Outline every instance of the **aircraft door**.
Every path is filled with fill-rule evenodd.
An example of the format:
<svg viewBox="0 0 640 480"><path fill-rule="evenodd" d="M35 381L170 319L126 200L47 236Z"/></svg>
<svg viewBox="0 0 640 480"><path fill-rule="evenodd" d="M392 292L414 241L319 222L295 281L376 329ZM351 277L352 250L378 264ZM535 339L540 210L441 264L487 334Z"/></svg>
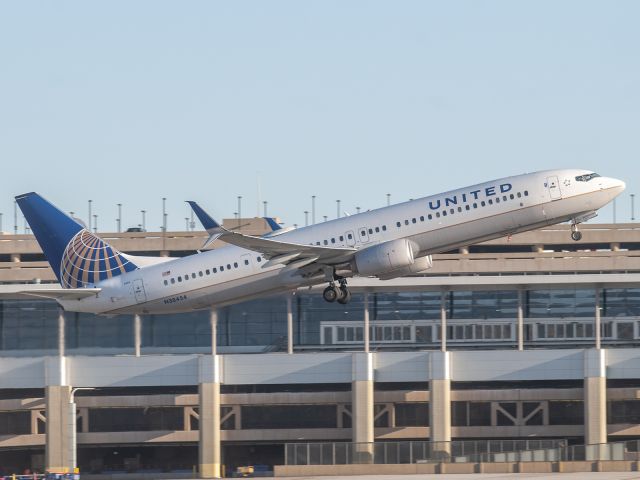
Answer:
<svg viewBox="0 0 640 480"><path fill-rule="evenodd" d="M347 231L346 233L345 231L345 236L346 242L348 246L354 246L355 244L355 236L353 231Z"/></svg>
<svg viewBox="0 0 640 480"><path fill-rule="evenodd" d="M137 279L133 281L133 292L137 303L142 303L147 301L146 293L142 279Z"/></svg>
<svg viewBox="0 0 640 480"><path fill-rule="evenodd" d="M557 176L551 176L547 177L546 184L551 200L557 200L562 198L562 194L560 189L560 185Z"/></svg>
<svg viewBox="0 0 640 480"><path fill-rule="evenodd" d="M369 235L366 228L361 226L358 230L358 237L361 243L368 243L370 239L369 240Z"/></svg>

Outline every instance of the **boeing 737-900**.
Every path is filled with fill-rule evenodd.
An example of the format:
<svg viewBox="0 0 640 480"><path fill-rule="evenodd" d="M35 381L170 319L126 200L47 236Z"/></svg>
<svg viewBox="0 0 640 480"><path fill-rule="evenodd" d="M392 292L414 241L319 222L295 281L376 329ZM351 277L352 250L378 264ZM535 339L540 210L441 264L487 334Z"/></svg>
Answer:
<svg viewBox="0 0 640 480"><path fill-rule="evenodd" d="M16 199L63 289L45 290L26 285L20 293L56 299L66 310L102 314L139 313L170 313L210 308L323 283L328 284L323 293L325 301L345 303L351 298L346 279L357 275L387 279L426 272L432 265L432 254L553 224L570 221L573 241L582 239L577 225L589 219L624 190L625 182L586 170L562 169L513 176L336 219L298 229L275 231L261 238L224 229L195 202L189 202L210 235L209 242L218 238L229 245L181 258L140 257L121 253L36 193L21 194Z"/></svg>

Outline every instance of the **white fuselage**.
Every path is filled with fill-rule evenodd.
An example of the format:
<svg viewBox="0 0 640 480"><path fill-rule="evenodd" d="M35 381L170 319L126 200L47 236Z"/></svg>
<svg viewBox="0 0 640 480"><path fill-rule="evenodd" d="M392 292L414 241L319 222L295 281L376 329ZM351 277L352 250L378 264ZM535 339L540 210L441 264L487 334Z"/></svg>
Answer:
<svg viewBox="0 0 640 480"><path fill-rule="evenodd" d="M363 249L384 242L401 238L410 239L416 258L503 236L573 219L597 210L608 203L624 189L624 183L613 178L597 177L587 181L577 181L576 177L590 172L572 169L544 171L505 178L297 229L277 236L277 240L296 244ZM60 302L68 310L107 314L130 313L172 313L218 306L325 282L322 276L304 277L280 264L263 267L267 262L260 253L230 245L225 247L145 267L104 281L95 286L103 289L96 297Z"/></svg>

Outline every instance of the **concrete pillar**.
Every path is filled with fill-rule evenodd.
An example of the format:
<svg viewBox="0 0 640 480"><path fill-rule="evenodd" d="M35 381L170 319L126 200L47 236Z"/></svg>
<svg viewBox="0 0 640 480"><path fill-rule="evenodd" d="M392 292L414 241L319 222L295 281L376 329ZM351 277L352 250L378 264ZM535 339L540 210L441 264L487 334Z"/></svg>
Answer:
<svg viewBox="0 0 640 480"><path fill-rule="evenodd" d="M441 293L441 323L440 327L441 335L441 351L446 353L447 345L447 316L446 303L447 291L443 290Z"/></svg>
<svg viewBox="0 0 640 480"><path fill-rule="evenodd" d="M292 294L287 294L286 300L287 302L287 353L292 355L293 351L293 322L292 299Z"/></svg>
<svg viewBox="0 0 640 480"><path fill-rule="evenodd" d="M374 371L373 364L374 358L372 353L362 352L352 353L352 440L356 445L354 449L354 463L373 463L374 421Z"/></svg>
<svg viewBox="0 0 640 480"><path fill-rule="evenodd" d="M518 350L521 351L523 350L524 340L524 317L523 310L524 312L523 303L523 290L519 287L517 294L517 299L518 303L517 308L517 332Z"/></svg>
<svg viewBox="0 0 640 480"><path fill-rule="evenodd" d="M61 358L65 355L65 319L64 310L61 308L59 308L58 323L58 353Z"/></svg>
<svg viewBox="0 0 640 480"><path fill-rule="evenodd" d="M607 432L606 403L607 399L606 390L606 350L598 349L590 349L584 351L584 418L585 444L603 444L607 442ZM588 456L596 456L587 460L596 460L600 459L597 451L592 449L592 452L587 452Z"/></svg>
<svg viewBox="0 0 640 480"><path fill-rule="evenodd" d="M218 312L216 308L210 308L210 316L211 338L211 355L215 357L217 354L217 332L218 316Z"/></svg>
<svg viewBox="0 0 640 480"><path fill-rule="evenodd" d="M136 357L140 357L141 353L141 332L142 328L141 323L141 318L139 314L134 314L134 351Z"/></svg>
<svg viewBox="0 0 640 480"><path fill-rule="evenodd" d="M71 387L66 384L66 359L62 357L48 357L45 361L45 374L46 378L45 395L46 421L45 467L47 471L64 473L68 472L72 462L71 445L73 438L73 433L70 429L69 414L69 408L71 401Z"/></svg>
<svg viewBox="0 0 640 480"><path fill-rule="evenodd" d="M365 291L363 294L363 334L364 350L367 354L370 350L370 327L369 304L369 292Z"/></svg>
<svg viewBox="0 0 640 480"><path fill-rule="evenodd" d="M199 478L221 478L221 450L220 427L220 392L221 370L221 357L216 356L201 356L199 362L199 464Z"/></svg>
<svg viewBox="0 0 640 480"><path fill-rule="evenodd" d="M430 392L429 403L430 425L430 441L439 443L434 447L434 450L446 455L450 452L451 432L451 398L450 352L441 352L433 351L430 356Z"/></svg>
<svg viewBox="0 0 640 480"><path fill-rule="evenodd" d="M601 289L596 287L595 292L595 323L594 327L595 343L595 348L600 350L601 346L601 304L600 306L601 300Z"/></svg>

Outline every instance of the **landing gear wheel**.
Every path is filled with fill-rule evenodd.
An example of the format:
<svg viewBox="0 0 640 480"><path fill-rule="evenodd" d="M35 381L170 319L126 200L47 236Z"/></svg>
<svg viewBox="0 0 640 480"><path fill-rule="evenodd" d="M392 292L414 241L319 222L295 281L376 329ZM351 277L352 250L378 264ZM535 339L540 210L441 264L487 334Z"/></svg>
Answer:
<svg viewBox="0 0 640 480"><path fill-rule="evenodd" d="M580 231L576 230L571 233L571 238L575 241L580 241L582 238L582 234Z"/></svg>
<svg viewBox="0 0 640 480"><path fill-rule="evenodd" d="M323 292L323 297L326 302L332 303L342 298L342 293L339 288L334 284L330 284Z"/></svg>
<svg viewBox="0 0 640 480"><path fill-rule="evenodd" d="M342 286L341 285L340 289L342 293L342 296L336 301L341 304L346 304L350 302L351 298L352 298L351 293L346 286L346 284Z"/></svg>

